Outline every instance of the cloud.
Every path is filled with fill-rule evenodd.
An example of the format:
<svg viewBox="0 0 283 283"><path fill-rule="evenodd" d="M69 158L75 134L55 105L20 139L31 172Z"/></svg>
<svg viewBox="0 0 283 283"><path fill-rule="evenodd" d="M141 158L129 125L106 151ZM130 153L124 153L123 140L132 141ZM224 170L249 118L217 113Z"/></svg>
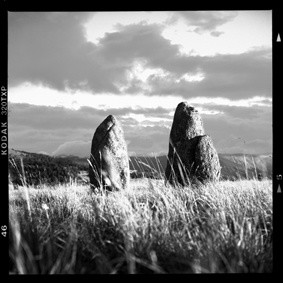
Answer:
<svg viewBox="0 0 283 283"><path fill-rule="evenodd" d="M84 111L84 108L80 109L80 111L71 110L63 107L58 107L36 106L28 104L12 104L9 119L9 126L16 125L28 126L34 129L41 130L65 130L70 129L74 130L83 129L89 129L98 125L105 115L105 111Z"/></svg>
<svg viewBox="0 0 283 283"><path fill-rule="evenodd" d="M85 40L83 23L89 18L90 13L52 13L48 12L44 13L29 13L9 13L8 24L8 32L9 36L8 47L9 48L8 59L9 85L15 85L25 81L29 81L35 83L42 83L52 88L63 90L67 87L75 89L94 89L98 91L116 91L115 87L111 82L114 75L119 77L120 72L119 67L110 69L101 65L97 56L96 51L97 47L93 44Z"/></svg>
<svg viewBox="0 0 283 283"><path fill-rule="evenodd" d="M136 127L125 127L124 130L125 134L125 138L128 142L128 151L130 155L145 155L152 154L158 155L163 154L167 154L169 139L170 129L169 129L160 125L155 125L154 127L146 126L144 127L140 126L136 123Z"/></svg>
<svg viewBox="0 0 283 283"><path fill-rule="evenodd" d="M152 108L136 109L129 108L117 109L100 110L89 107L83 107L77 110L72 110L60 107L55 107L37 106L25 104L9 104L10 111L8 130L10 148L21 149L33 152L44 151L50 154L54 152L57 154L79 154L88 156L87 144L91 142L94 133L99 124L110 114L114 115L121 121L124 132L125 138L128 143L128 151L140 154L145 154L153 152L167 154L170 130L173 120L174 110L177 105L173 105L172 111L161 107L153 109ZM249 107L202 104L191 104L198 109L202 108L202 116L204 124L205 132L212 137L216 147L219 152L230 152L229 147L234 150L231 144L231 141L240 137L247 141L247 146L251 141L258 140L262 141L254 149L260 152L266 152L271 151L270 145L272 138L272 114L271 107L261 106ZM213 111L221 114L209 115L205 113L213 113ZM237 147L241 149L241 142L238 141ZM84 145L79 152L79 143Z"/></svg>
<svg viewBox="0 0 283 283"><path fill-rule="evenodd" d="M99 110L89 107L83 107L78 110L72 110L61 107L56 107L38 106L27 104L17 104L9 103L10 112L9 121L9 147L17 149L22 149L33 152L44 151L50 154L80 154L80 156L88 156L89 152L86 145L91 143L94 132L101 122L110 114L115 115L121 122L125 133L125 137L129 144L129 150L144 153L149 149L148 145L144 146L139 138L135 139L136 135L142 134L156 144L151 147L151 151L161 151L164 143L156 142L156 140L160 141L160 132L163 140L169 130L161 126L160 119L164 119L169 121L172 116L168 115L168 110L160 107L155 109L135 109L127 108L121 109ZM130 116L133 115L142 115L145 119L142 124ZM151 125L147 127L144 122ZM80 148L79 144L82 144L81 150Z"/></svg>
<svg viewBox="0 0 283 283"><path fill-rule="evenodd" d="M34 129L28 126L18 126L10 125L9 130L8 136L9 136L8 144L9 148L11 148L28 151L29 152L45 152L51 154L62 144L72 141L78 140L80 137L82 141L87 142L91 141L93 133L91 130L72 130L68 129L62 130L57 129L55 130L47 129L43 129L39 131L38 129ZM68 154L74 154L71 150Z"/></svg>
<svg viewBox="0 0 283 283"><path fill-rule="evenodd" d="M125 77L120 82L120 86L128 86L122 90L131 93L135 93L142 92L148 95L181 95L186 98L190 96L221 96L233 99L245 97L260 96L271 96L272 75L271 52L271 48L263 49L257 49L241 54L232 54L226 55L220 54L213 56L188 56L180 53L178 45L171 44L170 41L161 36L162 27L157 25L131 25L124 28L118 32L108 34L100 41L102 58L106 58L118 64L125 64L127 61L130 70L132 63L138 58L143 61L143 72L152 69L159 69L160 71L149 75L144 83L136 77ZM188 73L195 75L199 73L203 73L203 79L198 82L181 79Z"/></svg>
<svg viewBox="0 0 283 283"><path fill-rule="evenodd" d="M148 24L144 23L121 26L116 32L106 33L97 45L86 41L84 34L83 23L90 17L90 13L43 13L40 17L35 13L9 13L9 52L8 56L9 72L9 87L25 81L30 81L37 84L42 83L47 86L61 90L72 89L119 94L132 93L143 93L147 95L178 95L188 98L192 96L221 96L233 99L250 96L271 96L271 49L255 50L242 54L207 56L189 56L180 53L180 46L163 37L162 32L165 27L160 24ZM197 12L188 15L187 21L198 22L202 29L213 30L218 26L232 18L233 16L220 13L204 13ZM188 74L194 76L201 72L204 78L199 81L192 81L184 79ZM137 62L142 62L139 72L134 71L137 66ZM146 79L141 78L147 71L148 75Z"/></svg>
<svg viewBox="0 0 283 283"><path fill-rule="evenodd" d="M147 108L140 109L126 108L117 109L113 108L106 110L89 107L82 107L76 110L60 107L37 106L29 104L9 103L9 107L10 111L9 116L9 127L19 127L19 126L31 128L44 131L45 130L70 130L74 131L83 130L94 129L109 115L115 115L119 120L124 121L126 126L131 119L131 117L138 117L143 116L145 120L153 118L158 119L168 119L173 116L169 114L168 109L158 107L153 109ZM132 119L136 122L138 120Z"/></svg>
<svg viewBox="0 0 283 283"><path fill-rule="evenodd" d="M197 82L190 82L183 80L177 81L172 74L173 72L172 68L170 75L163 77L151 76L148 81L152 88L151 94L161 94L165 95L172 94L180 95L186 98L201 96L218 97L224 97L232 99L238 99L259 96L271 97L272 89L272 68L271 59L267 56L271 53L269 49L255 50L242 54L226 55L219 55L212 57L204 57L196 56L190 59L184 58L183 62L179 65L177 60L171 63L173 67L182 71L184 62L189 65L189 60L194 62L195 69L199 70L203 73L204 79Z"/></svg>
<svg viewBox="0 0 283 283"><path fill-rule="evenodd" d="M269 103L268 102L267 106L261 106L255 105L251 107L240 106L222 105L217 105L205 104L205 106L204 106L200 104L194 104L194 106L198 109L205 107L206 110L211 111L217 111L223 114L231 119L238 118L245 120L245 121L254 120L258 122L261 121L269 123L271 126L272 116L272 109L269 101ZM208 120L211 116L207 116Z"/></svg>
<svg viewBox="0 0 283 283"><path fill-rule="evenodd" d="M167 154L169 130L161 127L136 127L138 130L138 132L129 134L127 127L124 127L124 133L126 130L125 138L127 143L128 153L130 155L144 155L155 154L153 155ZM51 154L55 156L62 155L73 155L81 157L89 157L91 145L91 141L73 140L75 141L69 141L59 145Z"/></svg>
<svg viewBox="0 0 283 283"><path fill-rule="evenodd" d="M170 41L161 36L162 26L155 24L149 25L143 24L126 26L118 32L108 33L101 39L98 45L89 42L85 39L83 24L89 17L89 13L39 13L28 13L9 13L8 32L9 36L8 49L9 47L8 58L9 86L14 86L26 81L38 84L42 84L56 89L63 90L67 88L76 89L82 89L99 92L105 92L120 93L115 84L127 82L127 71L136 59L141 58L150 62L151 66L170 66L170 61L178 52L178 45L170 45Z"/></svg>
<svg viewBox="0 0 283 283"><path fill-rule="evenodd" d="M236 154L242 153L243 154L268 154L272 153L272 140L270 139L258 139L250 140L244 143L243 140L236 137L229 137L229 138L218 141L217 146L217 147L221 149L221 153Z"/></svg>
<svg viewBox="0 0 283 283"><path fill-rule="evenodd" d="M193 31L199 33L210 32L216 34L221 35L216 30L218 27L234 19L238 14L238 12L234 11L181 11L177 11L179 12L175 12L177 16L176 18L175 16L176 21L178 16L184 19L186 23L189 27L194 25L194 27Z"/></svg>
<svg viewBox="0 0 283 283"><path fill-rule="evenodd" d="M201 110L207 133L211 135L219 152L229 150L229 140L239 137L244 138L248 149L260 152L270 148L272 135L271 112L272 72L271 48L252 49L247 52L239 54L217 54L213 56L202 56L182 53L180 45L164 36L164 29L170 25L168 18L156 23L148 21L116 25L115 29L105 33L96 43L88 42L85 25L94 13L45 12L41 13L22 13L11 12L9 16L8 70L9 74L9 101L31 103L27 104L11 103L9 121L9 146L34 152L43 151L50 153L55 152L77 152L81 154L86 151L96 127L110 114L116 115L122 122L129 151L144 154L151 152L167 152L169 134L175 108L179 102L185 99ZM204 33L210 38L223 39L222 31L219 27L233 20L237 13L207 12L172 12L171 24L182 19L189 33L197 32L197 37ZM240 145L231 145L231 150L241 149Z"/></svg>
<svg viewBox="0 0 283 283"><path fill-rule="evenodd" d="M267 113L264 115L259 115L257 119L246 118L243 116L232 116L226 113L226 114L220 116L216 115L212 116L203 116L203 120L205 132L212 137L216 148L218 152L227 153L231 152L235 153L236 148L241 149L241 152L245 149L248 154L250 149L254 152L261 153L271 152L272 148L271 146L272 142L272 125L271 112ZM252 150L252 146L246 147L251 144L256 140L261 140L261 145L257 144L257 146ZM249 111L253 111L251 107Z"/></svg>
<svg viewBox="0 0 283 283"><path fill-rule="evenodd" d="M202 31L215 31L220 26L232 20L237 16L238 12L228 11L221 12L213 11L142 11L134 11L129 12L107 12L95 13L85 25L88 40L97 44L105 35L108 31L112 33L117 31L125 26L135 24L152 24L157 23L167 29L170 27L185 23L187 29L191 27L197 28Z"/></svg>
<svg viewBox="0 0 283 283"><path fill-rule="evenodd" d="M215 37L219 37L220 35L224 34L224 32L216 31L212 31L210 34Z"/></svg>
<svg viewBox="0 0 283 283"><path fill-rule="evenodd" d="M44 151L49 154L62 143L68 138L65 131L63 136L57 131L49 130L45 130L39 131L38 129L34 129L28 126L18 125L20 126L14 125L9 123L8 134L8 144L9 148L13 148L15 149L22 150L30 152L35 152Z"/></svg>

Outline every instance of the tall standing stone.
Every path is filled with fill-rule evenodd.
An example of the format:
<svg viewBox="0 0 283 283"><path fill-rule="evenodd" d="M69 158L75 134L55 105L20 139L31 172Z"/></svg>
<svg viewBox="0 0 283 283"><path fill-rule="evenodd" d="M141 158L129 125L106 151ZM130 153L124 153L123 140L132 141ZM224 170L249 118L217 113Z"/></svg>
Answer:
<svg viewBox="0 0 283 283"><path fill-rule="evenodd" d="M188 184L196 179L202 182L210 181L215 181L219 179L221 169L217 153L213 145L211 138L205 134L201 117L198 111L194 107L189 106L187 102L180 102L176 109L170 134L169 148L167 166L165 172L166 179L172 184L177 184L186 185Z"/></svg>
<svg viewBox="0 0 283 283"><path fill-rule="evenodd" d="M113 190L125 189L128 187L130 176L128 155L126 142L125 142L123 130L118 120L113 115L109 115L97 128L95 132L92 140L90 161L89 172L90 184L92 188L103 188L109 190Z"/></svg>

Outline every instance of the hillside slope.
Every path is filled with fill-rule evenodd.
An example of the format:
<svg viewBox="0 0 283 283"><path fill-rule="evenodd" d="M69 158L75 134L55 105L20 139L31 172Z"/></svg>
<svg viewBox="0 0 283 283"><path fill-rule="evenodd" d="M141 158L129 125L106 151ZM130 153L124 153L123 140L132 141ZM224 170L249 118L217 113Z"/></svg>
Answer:
<svg viewBox="0 0 283 283"><path fill-rule="evenodd" d="M88 165L85 159L80 158L72 156L64 157L54 157L42 154L33 153L11 149L9 149L9 159L8 163L9 175L9 180L15 185L23 185L40 186L44 184L52 185L56 185L65 183L70 181L70 177L73 181L74 179L81 180L80 175L82 171L88 170Z"/></svg>
<svg viewBox="0 0 283 283"><path fill-rule="evenodd" d="M230 179L247 178L245 177L252 178L258 176L260 173L263 178L267 178L272 179L272 155L251 155L233 154L235 155L229 154L219 154L219 158L221 166L222 166L222 170L221 174L223 179Z"/></svg>

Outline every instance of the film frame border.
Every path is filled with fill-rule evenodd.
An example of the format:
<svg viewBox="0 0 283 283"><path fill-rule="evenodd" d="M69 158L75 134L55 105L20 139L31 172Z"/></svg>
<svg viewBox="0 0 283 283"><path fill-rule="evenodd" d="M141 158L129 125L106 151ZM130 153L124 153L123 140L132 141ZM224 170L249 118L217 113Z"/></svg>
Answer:
<svg viewBox="0 0 283 283"><path fill-rule="evenodd" d="M28 1L17 2L13 0L1 0L0 7L0 40L1 44L0 67L1 110L0 113L0 138L1 142L0 146L1 178L0 231L0 251L2 251L1 257L5 257L9 258L9 233L8 229L9 215L8 162L8 57L8 12L16 11L20 12L29 11L122 11L160 11L183 10L272 10L272 100L273 142L272 163L273 177L272 181L273 189L273 222L274 226L273 245L273 274L281 273L281 266L280 259L283 253L283 233L279 223L282 222L283 193L279 192L283 190L283 163L280 161L283 156L283 142L282 127L280 123L280 113L282 102L282 82L280 76L283 70L282 55L283 50L281 41L283 36L281 27L283 14L279 3L262 3L255 5L244 3L233 3L202 5L198 3L191 3L188 5L168 4L169 1L155 6L151 3L145 8L144 2L140 5L133 2L134 6L128 3L116 3L116 6L111 4L107 8L107 3L99 2L101 3L90 2L83 4L78 2L72 1L67 4L63 4L59 5L58 1L48 1L44 2ZM4 260L1 264L1 275L5 275L9 276L9 260Z"/></svg>

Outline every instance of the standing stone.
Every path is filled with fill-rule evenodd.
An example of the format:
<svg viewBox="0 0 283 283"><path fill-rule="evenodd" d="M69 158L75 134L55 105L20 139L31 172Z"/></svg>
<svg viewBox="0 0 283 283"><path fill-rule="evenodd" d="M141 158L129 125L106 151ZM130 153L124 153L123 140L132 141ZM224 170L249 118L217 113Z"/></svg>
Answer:
<svg viewBox="0 0 283 283"><path fill-rule="evenodd" d="M128 155L127 150L127 146L124 138L124 134L121 126L118 120L113 115L109 115L98 127L95 132L92 140L89 172L90 184L92 189L101 188L108 190L113 190L125 189L128 187L130 176Z"/></svg>
<svg viewBox="0 0 283 283"><path fill-rule="evenodd" d="M213 146L211 138L205 134L201 117L198 111L194 108L189 106L187 102L181 102L176 109L170 134L168 158L165 174L166 180L173 184L187 185L196 179L202 182L219 180L220 175L220 165L217 153Z"/></svg>
<svg viewBox="0 0 283 283"><path fill-rule="evenodd" d="M205 135L200 137L195 150L195 163L197 166L197 168L195 168L195 173L196 178L202 182L209 181L215 181L219 180L220 176L221 169L219 159L216 150L213 145L212 140L209 136Z"/></svg>

